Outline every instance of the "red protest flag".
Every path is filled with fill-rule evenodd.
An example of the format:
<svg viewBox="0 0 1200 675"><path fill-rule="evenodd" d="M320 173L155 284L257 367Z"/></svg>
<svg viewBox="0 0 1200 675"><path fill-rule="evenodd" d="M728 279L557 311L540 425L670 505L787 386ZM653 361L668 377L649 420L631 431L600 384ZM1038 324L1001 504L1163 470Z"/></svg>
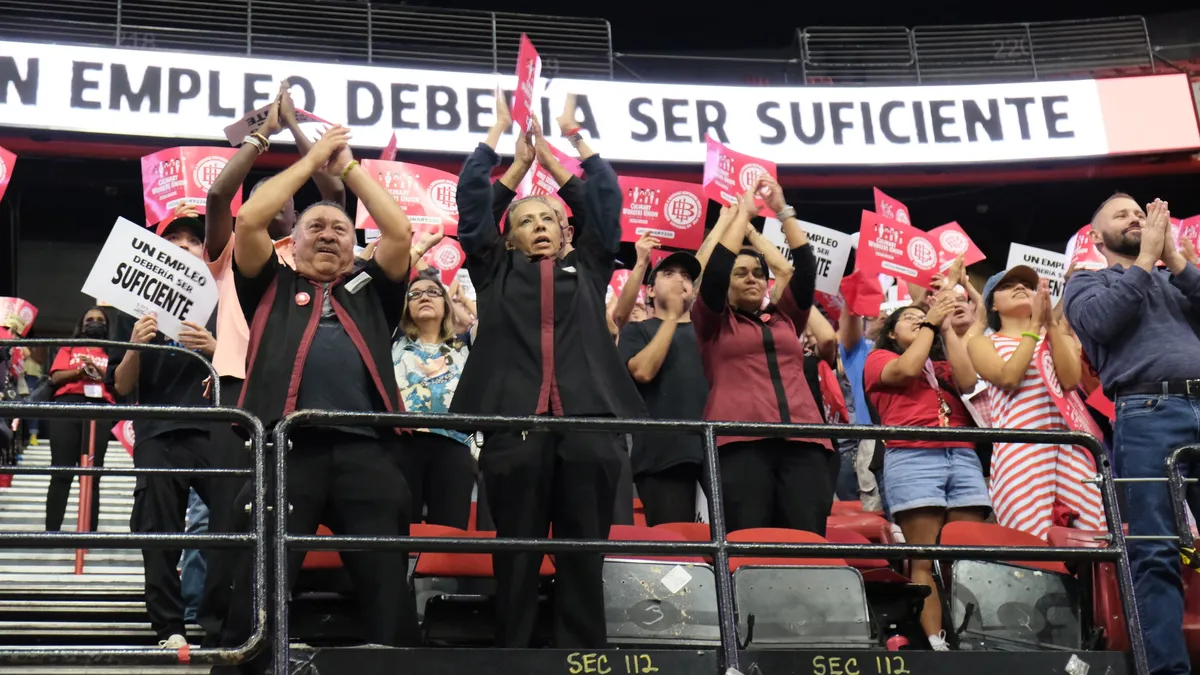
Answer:
<svg viewBox="0 0 1200 675"><path fill-rule="evenodd" d="M142 180L144 191L144 204L147 225L154 225L170 217L181 203L194 206L199 214L205 214L208 192L228 162L238 150L231 148L202 147L174 147L141 157ZM240 186L231 203L231 212L236 215L242 201L242 192Z"/></svg>
<svg viewBox="0 0 1200 675"><path fill-rule="evenodd" d="M538 92L538 81L540 77L541 61L539 54L531 41L525 33L521 33L516 72L517 78L517 84L511 108L511 117L519 126L523 134L529 133Z"/></svg>
<svg viewBox="0 0 1200 675"><path fill-rule="evenodd" d="M436 225L440 223L447 235L457 235L458 211L456 196L458 179L456 175L425 166L392 161L364 159L360 163L365 171L383 185L405 212L415 229L417 225ZM378 229L376 225L360 200L356 209L355 226L359 229Z"/></svg>
<svg viewBox="0 0 1200 675"><path fill-rule="evenodd" d="M701 186L678 181L628 176L619 176L618 180L623 196L621 219L622 241L636 242L645 232L657 237L664 245L696 251L703 242L707 203Z"/></svg>
<svg viewBox="0 0 1200 675"><path fill-rule="evenodd" d="M0 200L2 200L11 178L17 157L18 156L0 146Z"/></svg>
<svg viewBox="0 0 1200 675"><path fill-rule="evenodd" d="M384 161L394 161L397 153L397 138L395 132L393 132L388 143L382 151L381 154L380 159Z"/></svg>
<svg viewBox="0 0 1200 675"><path fill-rule="evenodd" d="M910 281L922 287L929 287L933 277L938 271L938 250L928 234L913 227L868 211L862 211L861 230L855 268L871 273L892 275L900 282Z"/></svg>
<svg viewBox="0 0 1200 675"><path fill-rule="evenodd" d="M939 271L946 271L960 255L964 257L964 266L969 266L985 259L986 257L957 222L951 222L929 231L929 236L933 238L938 248L939 258Z"/></svg>
<svg viewBox="0 0 1200 675"><path fill-rule="evenodd" d="M1079 230L1068 243L1066 253L1068 271L1072 268L1096 270L1107 268L1108 264L1103 255L1091 239L1091 225L1089 224Z"/></svg>
<svg viewBox="0 0 1200 675"><path fill-rule="evenodd" d="M464 265L466 258L465 253L456 239L450 237L446 237L428 251L421 259L431 267L439 271L443 285L448 287L452 284L460 268Z"/></svg>
<svg viewBox="0 0 1200 675"><path fill-rule="evenodd" d="M733 150L709 136L707 140L707 151L702 184L704 196L726 206L735 201L745 191L754 187L761 176L766 175L777 179L777 168L775 163L740 153ZM768 216L774 214L763 202L761 195L756 195L756 204L759 208L759 215Z"/></svg>
<svg viewBox="0 0 1200 675"><path fill-rule="evenodd" d="M912 224L909 210L902 202L887 195L877 188L873 188L877 213L885 217L908 225Z"/></svg>
<svg viewBox="0 0 1200 675"><path fill-rule="evenodd" d="M854 315L874 318L879 315L880 307L884 300L884 294L877 276L857 270L841 279L840 290L846 306Z"/></svg>

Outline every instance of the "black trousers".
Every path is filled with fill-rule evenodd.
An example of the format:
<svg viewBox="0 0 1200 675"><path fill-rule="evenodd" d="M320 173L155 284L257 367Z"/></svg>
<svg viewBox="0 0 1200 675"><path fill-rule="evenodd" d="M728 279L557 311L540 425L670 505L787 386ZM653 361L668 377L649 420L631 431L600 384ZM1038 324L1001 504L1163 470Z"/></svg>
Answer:
<svg viewBox="0 0 1200 675"><path fill-rule="evenodd" d="M402 442L400 454L402 459L401 466L412 496L411 522L422 522L466 529L469 522L472 493L477 472L476 463L468 446L444 435L426 432L416 432Z"/></svg>
<svg viewBox="0 0 1200 675"><path fill-rule="evenodd" d="M302 428L297 435L287 457L288 501L292 508L287 517L290 534L314 534L321 523L340 535L408 535L411 499L401 468L397 440L389 434L384 440L336 432L316 432ZM389 646L417 646L420 637L414 600L407 583L408 553L395 549L340 553L353 584L359 607L364 642ZM222 636L222 646L233 647L242 644L250 634L252 619L251 595L252 583L250 556L243 556L236 574L230 610ZM298 549L288 554L288 587L294 585L306 552ZM243 667L243 672L259 674L270 661L269 648ZM237 501L243 514L252 500L251 486L247 484ZM274 459L268 459L269 474L273 474ZM270 557L266 566L270 577Z"/></svg>
<svg viewBox="0 0 1200 675"><path fill-rule="evenodd" d="M545 538L552 524L555 538L607 538L612 523L614 500L625 439L620 435L591 432L545 433L545 432L489 434L479 457L489 502L499 538ZM554 636L558 648L603 648L607 642L602 577L603 553L573 553L555 555L554 610ZM497 581L497 646L512 648L530 647L536 619L541 553L506 553L492 555Z"/></svg>
<svg viewBox="0 0 1200 675"><path fill-rule="evenodd" d="M246 551L233 548L205 549L207 564L203 594L196 621L206 631L202 645L209 648L219 646L225 620L229 613L235 569ZM209 533L236 532L245 520L245 511L238 512L236 502L246 482L243 477L213 478L205 480L208 493L205 502L209 509ZM243 439L234 432L232 424L218 421L212 425L209 448L209 461L211 468L243 469L252 468L252 456ZM240 378L222 377L221 382L221 404L236 408L243 383Z"/></svg>
<svg viewBox="0 0 1200 675"><path fill-rule="evenodd" d="M78 466L82 455L87 455L90 437L90 422L86 420L54 419L50 421L51 465L56 466ZM46 531L61 530L73 477L69 475L51 475L49 482L46 505ZM103 466L111 425L97 420L94 450L94 466ZM99 519L100 493L100 475L94 475L92 483L90 531L97 531ZM56 398L55 403L94 403L98 400L79 395L70 394Z"/></svg>
<svg viewBox="0 0 1200 675"><path fill-rule="evenodd" d="M616 487L613 518L613 524L634 525L633 500L635 495L634 482L629 447L630 441L628 435L622 434L620 440L620 451L617 457L621 463Z"/></svg>
<svg viewBox="0 0 1200 675"><path fill-rule="evenodd" d="M752 441L734 442L720 447L719 454L724 507L729 530L765 527L778 527L804 530L824 536L833 501L834 488L829 467L830 451L817 444L779 439L763 439Z"/></svg>
<svg viewBox="0 0 1200 675"><path fill-rule="evenodd" d="M703 480L703 471L701 464L686 462L668 467L660 471L640 474L635 480L638 494L644 508L647 524L651 526L674 522L695 522L697 513L696 508L697 489L699 482Z"/></svg>
<svg viewBox="0 0 1200 675"><path fill-rule="evenodd" d="M199 476L160 476L139 476L134 495L134 504L130 520L130 531L137 533L183 533L190 488L194 488L207 505L210 498L206 478ZM174 634L185 635L184 604L177 567L181 557L182 549L142 549L145 577L145 601L152 628L161 641ZM209 468L210 437L207 431L179 430L138 441L134 450L134 466L140 468Z"/></svg>

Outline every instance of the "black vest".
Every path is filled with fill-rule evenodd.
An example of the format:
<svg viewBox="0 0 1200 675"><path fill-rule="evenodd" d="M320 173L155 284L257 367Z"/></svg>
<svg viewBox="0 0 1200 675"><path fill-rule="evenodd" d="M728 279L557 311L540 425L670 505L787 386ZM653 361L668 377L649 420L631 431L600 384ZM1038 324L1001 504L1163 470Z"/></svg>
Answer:
<svg viewBox="0 0 1200 675"><path fill-rule="evenodd" d="M323 293L322 284L303 277L284 265L279 265L274 279L259 302L250 325L247 371L239 406L260 418L267 429L295 410L307 353L320 322ZM358 265L353 272L331 283L332 305L339 320L355 345L388 412L402 412L391 358L391 339L403 307L386 312L377 285L387 283L377 265L372 262ZM369 274L372 278L352 293L346 286L355 287L361 274Z"/></svg>

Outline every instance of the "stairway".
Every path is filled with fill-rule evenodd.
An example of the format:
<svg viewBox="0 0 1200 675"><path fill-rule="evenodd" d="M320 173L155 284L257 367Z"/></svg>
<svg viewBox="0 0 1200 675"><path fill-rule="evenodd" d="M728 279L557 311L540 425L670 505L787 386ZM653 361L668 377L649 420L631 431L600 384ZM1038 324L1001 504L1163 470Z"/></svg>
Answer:
<svg viewBox="0 0 1200 675"><path fill-rule="evenodd" d="M143 570L140 550L98 549L86 552L83 574L74 574L75 549L0 549L0 647L59 647L79 649L154 645L156 638L150 629L143 602ZM48 475L16 475L10 488L0 489L0 531L43 531L45 526L45 497L49 479ZM132 476L105 476L100 482L100 532L128 532L136 478ZM208 667L187 666L121 667L22 666L0 667L0 675L21 674L67 675L101 673L208 673ZM50 457L49 443L43 439L37 447L27 448L20 462L21 466L49 466ZM132 468L132 459L120 444L113 442L106 451L106 466ZM63 531L77 529L78 481L72 484Z"/></svg>

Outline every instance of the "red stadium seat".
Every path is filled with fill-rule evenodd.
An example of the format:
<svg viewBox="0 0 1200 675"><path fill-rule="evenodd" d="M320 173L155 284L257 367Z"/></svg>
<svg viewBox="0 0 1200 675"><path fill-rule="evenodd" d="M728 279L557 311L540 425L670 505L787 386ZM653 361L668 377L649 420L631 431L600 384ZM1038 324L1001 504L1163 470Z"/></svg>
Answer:
<svg viewBox="0 0 1200 675"><path fill-rule="evenodd" d="M950 522L943 527L938 540L941 545L962 546L1017 546L1044 547L1048 546L1047 542L1031 534L994 524L969 522ZM1066 575L1069 574L1063 562L1050 561L1024 561L1004 560L999 562L1033 568Z"/></svg>
<svg viewBox="0 0 1200 675"><path fill-rule="evenodd" d="M834 527L853 530L868 540L877 543L881 540L881 528L887 524L886 520L879 515L863 512L851 514L833 515L827 517L827 528Z"/></svg>
<svg viewBox="0 0 1200 675"><path fill-rule="evenodd" d="M731 542L762 543L799 543L822 544L830 543L823 537L806 531L782 528L750 528L729 533L727 540ZM736 571L739 567L752 565L758 566L848 566L845 560L837 558L813 558L791 557L787 558L771 557L731 557L730 565L731 571Z"/></svg>
<svg viewBox="0 0 1200 675"><path fill-rule="evenodd" d="M886 559L865 559L847 558L845 562L861 571L865 582L877 582L909 583L909 579L894 571ZM828 526L825 538L831 543L846 544L868 544L873 543L864 536L855 530L836 526Z"/></svg>
<svg viewBox="0 0 1200 675"><path fill-rule="evenodd" d="M302 569L306 570L325 569L337 569L343 567L343 563L338 551L308 551L302 563ZM331 530L324 525L319 525L316 535L329 536L333 534Z"/></svg>
<svg viewBox="0 0 1200 675"><path fill-rule="evenodd" d="M708 523L686 522L678 522L674 523L665 523L654 526L654 529L660 529L672 531L683 536L685 540L695 542L707 542L712 540L711 531Z"/></svg>
<svg viewBox="0 0 1200 675"><path fill-rule="evenodd" d="M419 554L414 575L424 577L494 577L491 553L443 553L431 552ZM496 533L489 531L469 532L439 525L416 524L412 525L412 537L482 538L496 538ZM554 576L554 567L549 558L544 556L539 575L544 576Z"/></svg>
<svg viewBox="0 0 1200 675"><path fill-rule="evenodd" d="M853 515L863 512L861 501L843 501L839 500L834 502L831 511L831 515Z"/></svg>
<svg viewBox="0 0 1200 675"><path fill-rule="evenodd" d="M1091 588L1093 621L1096 627L1103 630L1106 640L1105 648L1114 651L1127 651L1129 647L1128 637L1123 608L1121 603L1115 565L1111 563L1100 563L1094 566ZM1059 527L1051 527L1046 535L1050 546L1061 547L1100 548L1107 546L1107 540L1097 538L1105 536L1106 532Z"/></svg>
<svg viewBox="0 0 1200 675"><path fill-rule="evenodd" d="M683 542L688 541L683 535L668 529L651 528L645 526L613 525L610 530L609 541L664 541ZM683 562L687 563L704 564L704 559L695 556L675 555L655 556L651 555L610 553L605 557L635 560Z"/></svg>

